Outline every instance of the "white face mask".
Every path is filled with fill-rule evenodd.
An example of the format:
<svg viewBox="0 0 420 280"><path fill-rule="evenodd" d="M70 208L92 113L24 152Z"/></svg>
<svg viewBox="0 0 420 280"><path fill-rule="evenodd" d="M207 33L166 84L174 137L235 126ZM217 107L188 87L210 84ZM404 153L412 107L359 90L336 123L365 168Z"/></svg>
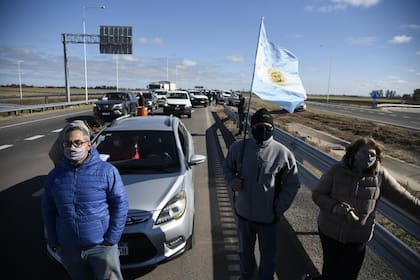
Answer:
<svg viewBox="0 0 420 280"><path fill-rule="evenodd" d="M354 158L355 162L355 166L360 170L368 169L372 167L376 162L377 159L375 150L373 149L362 148L355 156Z"/></svg>
<svg viewBox="0 0 420 280"><path fill-rule="evenodd" d="M72 161L78 162L79 161L83 160L87 155L88 150L87 152L86 146L85 148L84 145L81 145L81 146L77 148L73 146L64 148L64 153L65 157Z"/></svg>

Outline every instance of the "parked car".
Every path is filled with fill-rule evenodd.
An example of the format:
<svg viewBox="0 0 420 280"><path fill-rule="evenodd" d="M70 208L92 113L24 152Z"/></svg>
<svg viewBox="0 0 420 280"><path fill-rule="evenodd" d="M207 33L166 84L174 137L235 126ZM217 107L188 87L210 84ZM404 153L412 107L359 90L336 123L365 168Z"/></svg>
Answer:
<svg viewBox="0 0 420 280"><path fill-rule="evenodd" d="M166 98L167 90L156 90L154 91L156 95L158 100L157 102L159 107L163 107L164 106L166 102Z"/></svg>
<svg viewBox="0 0 420 280"><path fill-rule="evenodd" d="M206 156L195 154L192 136L179 118L172 116L160 116L139 117L118 119L98 134L93 141L103 160L107 160L119 170L127 192L129 203L129 209L123 234L119 243L120 257L122 268L144 267L158 264L184 252L192 247L192 242L194 225L195 203L193 166L205 162ZM48 247L49 252L56 260L60 261L60 257Z"/></svg>
<svg viewBox="0 0 420 280"><path fill-rule="evenodd" d="M187 91L168 91L166 98L166 103L164 107L163 108L163 113L166 114L172 114L177 116L186 115L190 118L191 118L192 109L192 105Z"/></svg>
<svg viewBox="0 0 420 280"><path fill-rule="evenodd" d="M209 105L209 100L207 96L205 95L200 91L196 91L190 90L189 92L189 96L193 107L196 106L202 106L207 107L208 103Z"/></svg>
<svg viewBox="0 0 420 280"><path fill-rule="evenodd" d="M109 119L114 119L121 116L132 115L137 115L137 98L133 92L108 92L103 95L94 105L93 110L94 115L104 120Z"/></svg>
<svg viewBox="0 0 420 280"><path fill-rule="evenodd" d="M153 92L144 92L138 95L138 101L140 106L144 106L148 108L151 112L158 109L158 99L157 95Z"/></svg>
<svg viewBox="0 0 420 280"><path fill-rule="evenodd" d="M222 104L227 103L227 101L228 99L231 94L231 92L229 91L219 91L217 95L216 96L216 104Z"/></svg>
<svg viewBox="0 0 420 280"><path fill-rule="evenodd" d="M295 112L304 111L306 110L306 104L304 101L302 104L295 108Z"/></svg>
<svg viewBox="0 0 420 280"><path fill-rule="evenodd" d="M240 102L239 95L235 93L233 93L228 97L227 101L228 105L233 106L237 106Z"/></svg>

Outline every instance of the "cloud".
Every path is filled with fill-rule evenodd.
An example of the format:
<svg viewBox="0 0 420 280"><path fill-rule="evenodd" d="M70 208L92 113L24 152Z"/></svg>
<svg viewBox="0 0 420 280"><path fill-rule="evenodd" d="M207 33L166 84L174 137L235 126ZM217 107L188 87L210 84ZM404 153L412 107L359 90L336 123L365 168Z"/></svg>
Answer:
<svg viewBox="0 0 420 280"><path fill-rule="evenodd" d="M117 55L119 56L114 55L112 58L113 60L117 60L117 59L122 61L131 62L138 62L139 60L139 58L132 55Z"/></svg>
<svg viewBox="0 0 420 280"><path fill-rule="evenodd" d="M192 60L185 59L181 62L182 63L176 66L176 67L180 69L186 69L197 65L197 62Z"/></svg>
<svg viewBox="0 0 420 280"><path fill-rule="evenodd" d="M409 83L405 80L402 80L400 77L396 76L389 76L388 79L389 80L391 84L406 84Z"/></svg>
<svg viewBox="0 0 420 280"><path fill-rule="evenodd" d="M350 6L355 7L359 7L368 8L376 5L380 3L381 0L332 0L333 3L335 3Z"/></svg>
<svg viewBox="0 0 420 280"><path fill-rule="evenodd" d="M416 55L420 55L420 50L416 52Z"/></svg>
<svg viewBox="0 0 420 280"><path fill-rule="evenodd" d="M240 55L233 55L225 57L225 61L234 62L242 62L244 61L244 57Z"/></svg>
<svg viewBox="0 0 420 280"><path fill-rule="evenodd" d="M397 35L399 36L394 36L390 41L391 43L396 44L402 44L411 42L412 38L413 39L411 36L403 35Z"/></svg>
<svg viewBox="0 0 420 280"><path fill-rule="evenodd" d="M362 46L372 46L376 42L376 38L372 36L368 36L364 37L358 37L356 38L350 37L345 40L351 45Z"/></svg>
<svg viewBox="0 0 420 280"><path fill-rule="evenodd" d="M379 4L382 0L330 0L331 4L320 6L310 6L312 5L305 6L305 10L309 11L310 12L316 11L317 12L324 12L322 13L337 11L341 10L345 10L350 7L363 8L369 8Z"/></svg>
<svg viewBox="0 0 420 280"><path fill-rule="evenodd" d="M420 30L420 25L414 24L406 24L408 25L403 25L400 27L404 28L416 30Z"/></svg>
<svg viewBox="0 0 420 280"><path fill-rule="evenodd" d="M158 38L155 38L151 39L142 37L142 38L139 39L139 41L141 44L152 45L163 45L164 42L163 39L156 37Z"/></svg>

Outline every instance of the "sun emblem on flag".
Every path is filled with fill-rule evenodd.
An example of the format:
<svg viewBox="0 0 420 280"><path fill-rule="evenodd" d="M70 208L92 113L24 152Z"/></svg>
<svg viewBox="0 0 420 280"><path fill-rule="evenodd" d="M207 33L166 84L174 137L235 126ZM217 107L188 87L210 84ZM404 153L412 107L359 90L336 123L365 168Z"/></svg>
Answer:
<svg viewBox="0 0 420 280"><path fill-rule="evenodd" d="M285 84L286 82L285 75L277 69L272 68L268 70L268 73L271 80L274 84L281 86Z"/></svg>

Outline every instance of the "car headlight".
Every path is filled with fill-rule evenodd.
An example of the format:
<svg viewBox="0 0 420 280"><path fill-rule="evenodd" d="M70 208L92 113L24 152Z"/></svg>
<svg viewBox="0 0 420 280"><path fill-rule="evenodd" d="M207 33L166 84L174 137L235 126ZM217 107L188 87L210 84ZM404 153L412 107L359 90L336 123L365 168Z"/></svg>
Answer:
<svg viewBox="0 0 420 280"><path fill-rule="evenodd" d="M158 218L155 223L157 225L168 222L172 220L181 218L185 212L186 206L186 193L183 189L175 195L165 206L162 210L158 217Z"/></svg>
<svg viewBox="0 0 420 280"><path fill-rule="evenodd" d="M114 105L113 105L112 109L122 109L122 104L116 104Z"/></svg>

